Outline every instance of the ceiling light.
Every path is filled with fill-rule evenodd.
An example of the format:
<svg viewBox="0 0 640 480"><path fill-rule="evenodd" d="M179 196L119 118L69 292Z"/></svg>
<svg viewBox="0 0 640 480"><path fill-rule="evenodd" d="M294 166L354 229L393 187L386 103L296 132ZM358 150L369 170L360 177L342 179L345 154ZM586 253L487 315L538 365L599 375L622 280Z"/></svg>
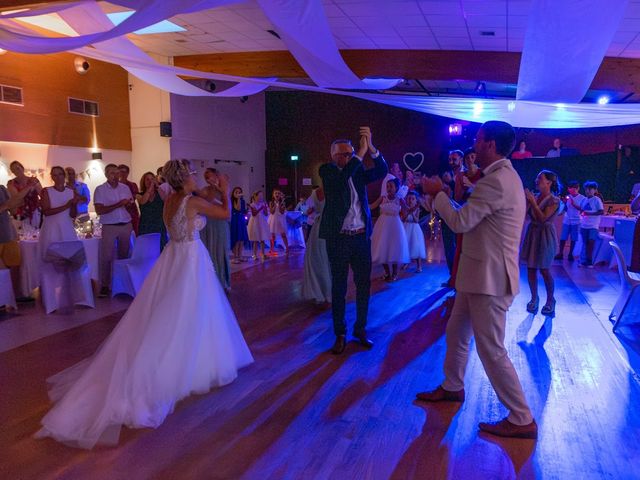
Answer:
<svg viewBox="0 0 640 480"><path fill-rule="evenodd" d="M600 105L604 105L609 103L610 102L610 98L606 95L602 95L597 99L597 103Z"/></svg>
<svg viewBox="0 0 640 480"><path fill-rule="evenodd" d="M474 117L478 117L482 114L484 106L482 101L475 101L473 107L473 115Z"/></svg>
<svg viewBox="0 0 640 480"><path fill-rule="evenodd" d="M139 30L132 32L139 35L148 34L176 32L186 31L186 29L174 23L167 20L162 21ZM118 25L121 23L134 13L134 11L123 11L125 12L108 13L107 15L114 25Z"/></svg>

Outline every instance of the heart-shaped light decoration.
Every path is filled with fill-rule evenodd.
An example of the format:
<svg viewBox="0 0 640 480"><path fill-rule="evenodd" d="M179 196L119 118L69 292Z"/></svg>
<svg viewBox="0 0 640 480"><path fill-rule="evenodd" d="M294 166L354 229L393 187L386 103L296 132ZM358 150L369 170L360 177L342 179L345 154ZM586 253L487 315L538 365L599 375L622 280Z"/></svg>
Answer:
<svg viewBox="0 0 640 480"><path fill-rule="evenodd" d="M421 167L424 162L424 156L422 152L416 152L414 153L405 153L403 157L403 163L407 169L413 171L417 171Z"/></svg>

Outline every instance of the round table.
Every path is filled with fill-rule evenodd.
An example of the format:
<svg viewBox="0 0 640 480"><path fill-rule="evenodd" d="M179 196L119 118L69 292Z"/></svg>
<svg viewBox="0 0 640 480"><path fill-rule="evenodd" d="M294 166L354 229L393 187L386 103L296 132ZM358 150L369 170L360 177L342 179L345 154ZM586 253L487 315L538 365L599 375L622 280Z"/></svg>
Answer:
<svg viewBox="0 0 640 480"><path fill-rule="evenodd" d="M22 259L22 263L20 269L20 278L21 290L24 295L30 295L33 290L40 286L40 262L42 262L38 239L29 239L19 241ZM88 265L89 265L92 279L98 281L99 279L99 257L100 237L78 239L82 242L85 249Z"/></svg>

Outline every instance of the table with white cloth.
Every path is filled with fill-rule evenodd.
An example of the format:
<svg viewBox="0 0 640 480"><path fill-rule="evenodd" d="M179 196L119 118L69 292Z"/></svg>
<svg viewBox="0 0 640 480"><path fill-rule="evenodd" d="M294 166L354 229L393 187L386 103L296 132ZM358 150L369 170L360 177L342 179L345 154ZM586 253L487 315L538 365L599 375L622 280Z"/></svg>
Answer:
<svg viewBox="0 0 640 480"><path fill-rule="evenodd" d="M36 239L22 240L19 242L22 260L20 271L20 280L22 293L27 296L36 288L40 286L40 264L42 261L42 255L37 238ZM88 265L90 268L92 280L99 281L99 258L100 238L97 237L79 239L84 245Z"/></svg>
<svg viewBox="0 0 640 480"><path fill-rule="evenodd" d="M298 211L286 211L287 239L290 247L306 248L306 244L304 238L301 221L302 212ZM276 240L276 245L284 247L280 238L277 235Z"/></svg>
<svg viewBox="0 0 640 480"><path fill-rule="evenodd" d="M631 250L631 246L633 242L633 230L635 226L636 217L629 217L621 215L603 215L600 219L600 228L599 237L594 245L593 260L593 264L604 263L612 268L616 268L615 256L608 242L611 240L615 240L621 248L628 264L630 263ZM578 240L574 246L574 254L578 257L581 253L583 244L581 235L580 234ZM554 219L559 241L562 228L563 216L559 216ZM606 229L606 233L602 231Z"/></svg>

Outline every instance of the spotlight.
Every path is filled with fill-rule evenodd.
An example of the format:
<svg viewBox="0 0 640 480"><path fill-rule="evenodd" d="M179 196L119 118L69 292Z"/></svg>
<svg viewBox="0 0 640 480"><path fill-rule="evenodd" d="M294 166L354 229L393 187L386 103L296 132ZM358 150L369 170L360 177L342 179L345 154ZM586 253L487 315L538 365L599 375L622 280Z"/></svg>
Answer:
<svg viewBox="0 0 640 480"><path fill-rule="evenodd" d="M0 55L3 55L7 53L7 50L0 48Z"/></svg>
<svg viewBox="0 0 640 480"><path fill-rule="evenodd" d="M473 115L474 117L478 117L482 114L484 107L483 102L481 101L475 101L473 107Z"/></svg>
<svg viewBox="0 0 640 480"><path fill-rule="evenodd" d="M516 107L516 103L514 102L509 102L507 106L509 112L510 112L514 111Z"/></svg>
<svg viewBox="0 0 640 480"><path fill-rule="evenodd" d="M462 125L460 124L450 124L449 127L449 135L452 136L460 136L462 133Z"/></svg>
<svg viewBox="0 0 640 480"><path fill-rule="evenodd" d="M604 94L597 99L597 103L600 105L605 105L609 103L610 102L610 98Z"/></svg>
<svg viewBox="0 0 640 480"><path fill-rule="evenodd" d="M212 92L214 92L216 89L216 85L213 81L209 80L206 80L205 83L205 90Z"/></svg>

